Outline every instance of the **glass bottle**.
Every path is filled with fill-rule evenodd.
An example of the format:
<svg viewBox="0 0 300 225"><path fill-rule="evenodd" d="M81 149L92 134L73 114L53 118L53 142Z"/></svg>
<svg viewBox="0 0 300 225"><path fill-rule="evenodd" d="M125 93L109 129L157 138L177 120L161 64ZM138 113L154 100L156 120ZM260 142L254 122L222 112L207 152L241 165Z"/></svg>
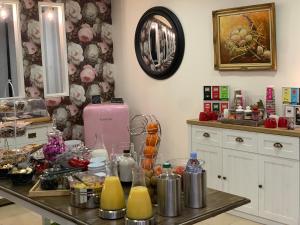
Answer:
<svg viewBox="0 0 300 225"><path fill-rule="evenodd" d="M117 161L116 160L112 160L107 163L106 170L107 175L105 179L101 195L100 205L101 209L106 210L113 211L120 210L125 208L125 201L124 192L120 181L118 175L117 165Z"/></svg>
<svg viewBox="0 0 300 225"><path fill-rule="evenodd" d="M122 156L120 156L119 161L119 171L120 181L123 182L127 183L128 182L132 182L132 170L135 165L135 161L131 155L130 152L130 150L124 150Z"/></svg>
<svg viewBox="0 0 300 225"><path fill-rule="evenodd" d="M129 195L127 203L127 215L126 213L127 218L131 219L132 220L146 220L152 218L153 215L151 199L145 182L145 175L143 169L139 167L135 167L137 168L133 168L132 173L133 176L132 185Z"/></svg>
<svg viewBox="0 0 300 225"><path fill-rule="evenodd" d="M102 135L101 133L100 138L99 138L98 134L95 134L95 144L91 152L93 158L97 161L104 161L108 159L108 155L106 147L105 147Z"/></svg>

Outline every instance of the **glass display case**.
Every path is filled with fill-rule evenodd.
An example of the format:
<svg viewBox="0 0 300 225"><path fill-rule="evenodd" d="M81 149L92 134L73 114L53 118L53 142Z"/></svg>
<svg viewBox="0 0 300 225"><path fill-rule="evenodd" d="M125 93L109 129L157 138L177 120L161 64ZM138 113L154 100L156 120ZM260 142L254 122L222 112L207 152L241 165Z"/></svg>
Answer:
<svg viewBox="0 0 300 225"><path fill-rule="evenodd" d="M43 117L49 118L49 116L46 105L45 100L41 98L10 98L6 99L1 99L0 102L0 118L2 122L8 121L21 120L30 120L34 121L34 119L39 118L45 118Z"/></svg>

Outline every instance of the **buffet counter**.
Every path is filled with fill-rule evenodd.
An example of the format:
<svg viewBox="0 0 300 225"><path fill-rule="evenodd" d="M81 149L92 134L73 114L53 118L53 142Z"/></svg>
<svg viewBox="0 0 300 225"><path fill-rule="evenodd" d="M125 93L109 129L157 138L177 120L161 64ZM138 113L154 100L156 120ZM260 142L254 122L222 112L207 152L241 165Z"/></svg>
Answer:
<svg viewBox="0 0 300 225"><path fill-rule="evenodd" d="M79 224L80 225L91 225L95 224L114 225L124 224L124 219L114 220L104 220L98 217L98 209L82 209L71 207L69 203L69 196L51 197L40 197L32 198L28 197L28 192L34 184L21 186L13 186L9 180L0 180L0 195L17 204L18 204L60 224L67 225ZM200 209L192 209L183 207L181 216L175 217L164 217L158 216L156 217L158 225L162 224L166 224L170 225L175 224L193 224L218 215L246 204L250 202L249 199L211 189L208 189L207 194L207 207ZM126 194L128 195L130 187L124 189Z"/></svg>

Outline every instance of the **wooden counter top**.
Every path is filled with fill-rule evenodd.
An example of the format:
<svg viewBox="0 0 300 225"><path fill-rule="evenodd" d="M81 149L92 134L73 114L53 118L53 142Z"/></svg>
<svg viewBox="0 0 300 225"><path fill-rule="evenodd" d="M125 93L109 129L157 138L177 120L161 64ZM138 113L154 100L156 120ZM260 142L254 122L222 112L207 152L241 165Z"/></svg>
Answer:
<svg viewBox="0 0 300 225"><path fill-rule="evenodd" d="M286 136L295 137L300 137L300 128L296 128L295 130L289 130L281 128L277 128L273 129L269 128L264 128L263 126L257 127L245 126L241 125L227 124L216 121L200 121L197 119L189 119L188 121L187 119L187 124L194 125L211 127L227 129L239 130L243 131L254 132L269 134Z"/></svg>
<svg viewBox="0 0 300 225"><path fill-rule="evenodd" d="M71 224L88 225L124 225L124 219L114 220L104 220L98 217L98 209L83 209L71 207L69 203L69 196L51 197L40 197L34 198L28 197L28 192L33 185L13 186L9 180L0 180L0 194L6 194L6 198L10 197L9 200L18 199L25 201L25 206L29 204L33 205L43 210L45 210L59 217L71 222ZM177 225L182 224L187 225L196 223L218 215L246 204L250 202L249 199L215 190L208 189L207 194L207 206L201 209L194 209L182 207L182 212L181 216L175 217L167 217L157 216L156 219L157 225L167 224L170 225ZM124 188L126 196L129 192L129 188ZM156 210L154 206L154 211Z"/></svg>

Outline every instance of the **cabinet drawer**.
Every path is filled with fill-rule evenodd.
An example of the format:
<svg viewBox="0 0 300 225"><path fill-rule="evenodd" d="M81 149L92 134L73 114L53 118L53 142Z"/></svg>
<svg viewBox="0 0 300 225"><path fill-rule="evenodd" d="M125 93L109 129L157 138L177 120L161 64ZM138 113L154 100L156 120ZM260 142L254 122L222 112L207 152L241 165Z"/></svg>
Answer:
<svg viewBox="0 0 300 225"><path fill-rule="evenodd" d="M275 156L285 158L299 160L299 138L295 137L291 137L275 135L263 134L259 134L259 153L267 155Z"/></svg>
<svg viewBox="0 0 300 225"><path fill-rule="evenodd" d="M232 130L228 130L224 129L223 132L223 147L226 148L244 151L251 152L257 152L257 145L258 147L257 138L257 133L252 132L238 131Z"/></svg>
<svg viewBox="0 0 300 225"><path fill-rule="evenodd" d="M192 126L192 143L199 143L203 145L214 146L221 146L221 130L217 128L213 128L198 126Z"/></svg>

